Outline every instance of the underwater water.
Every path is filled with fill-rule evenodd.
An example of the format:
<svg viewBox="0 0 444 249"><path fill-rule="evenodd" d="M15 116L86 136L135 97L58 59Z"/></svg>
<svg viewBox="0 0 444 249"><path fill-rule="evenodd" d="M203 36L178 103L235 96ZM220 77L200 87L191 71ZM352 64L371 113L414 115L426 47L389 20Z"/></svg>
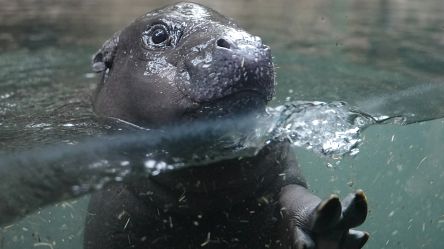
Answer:
<svg viewBox="0 0 444 249"><path fill-rule="evenodd" d="M202 2L235 19L250 32L260 35L272 48L277 70L277 96L270 106L275 107L298 101L345 101L359 110L375 117L402 117L394 124L382 124L369 126L358 135L359 153L353 156L339 154L332 157L321 156L316 149L296 148L299 161L312 190L324 197L336 192L343 197L349 192L359 188L365 191L369 200L370 212L366 223L359 228L370 232L371 237L365 248L444 248L444 243L440 238L444 231L444 156L442 152L444 148L444 61L442 54L444 47L444 5L442 1L410 2L400 0L362 1L343 0L334 2L316 1L288 1L275 2L259 1L220 1ZM122 28L131 20L149 10L164 5L164 1L133 1L129 4L116 1L0 1L0 151L4 157L38 148L61 144L82 147L83 140L106 136L110 128L97 121L90 107L90 95L98 79L89 68L90 57L113 32ZM41 209L34 214L0 229L0 248L82 248L83 225L88 196L71 201L66 201ZM2 179L0 190L4 193L11 190L5 184L7 176ZM296 135L295 143L302 140Z"/></svg>

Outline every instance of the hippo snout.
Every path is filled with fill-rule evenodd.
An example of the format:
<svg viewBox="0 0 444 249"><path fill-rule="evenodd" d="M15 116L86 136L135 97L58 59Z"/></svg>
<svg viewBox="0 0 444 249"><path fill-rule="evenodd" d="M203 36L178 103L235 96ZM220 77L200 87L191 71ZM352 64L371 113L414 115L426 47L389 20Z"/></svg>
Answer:
<svg viewBox="0 0 444 249"><path fill-rule="evenodd" d="M236 36L224 36L217 38L207 46L205 51L188 58L185 64L190 79L188 84L181 86L185 94L189 95L192 100L198 102L211 102L239 92L249 92L257 94L263 97L264 101L270 101L274 93L274 70L270 48L262 43L260 38L246 34Z"/></svg>

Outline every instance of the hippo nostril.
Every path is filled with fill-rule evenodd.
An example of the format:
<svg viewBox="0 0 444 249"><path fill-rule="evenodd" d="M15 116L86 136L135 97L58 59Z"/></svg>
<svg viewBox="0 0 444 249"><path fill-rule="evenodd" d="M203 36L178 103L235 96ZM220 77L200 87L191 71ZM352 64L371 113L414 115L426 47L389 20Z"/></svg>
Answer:
<svg viewBox="0 0 444 249"><path fill-rule="evenodd" d="M216 43L217 46L220 47L224 48L229 49L231 48L231 44L226 40L222 38L221 38L217 40Z"/></svg>

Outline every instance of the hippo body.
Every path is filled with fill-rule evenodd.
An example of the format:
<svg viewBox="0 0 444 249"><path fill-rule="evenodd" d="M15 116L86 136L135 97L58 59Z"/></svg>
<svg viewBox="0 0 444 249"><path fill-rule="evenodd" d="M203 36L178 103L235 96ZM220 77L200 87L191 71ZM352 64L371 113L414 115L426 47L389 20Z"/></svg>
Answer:
<svg viewBox="0 0 444 249"><path fill-rule="evenodd" d="M361 190L351 194L341 202L335 195L323 201L308 191L305 181L287 142L275 142L266 146L255 157L226 160L204 166L186 168L157 175L136 182L112 184L92 195L86 221L84 244L85 249L150 248L290 248L350 249L361 248L368 239L368 234L350 229L364 222L367 212L367 202ZM269 47L263 44L260 38L247 33L233 22L212 10L197 4L189 3L178 3L146 14L109 39L93 57L93 70L101 74L101 79L94 96L94 111L101 116L116 118L152 129L160 129L163 125L187 122L204 119L215 119L257 111L262 112L274 93L274 69Z"/></svg>

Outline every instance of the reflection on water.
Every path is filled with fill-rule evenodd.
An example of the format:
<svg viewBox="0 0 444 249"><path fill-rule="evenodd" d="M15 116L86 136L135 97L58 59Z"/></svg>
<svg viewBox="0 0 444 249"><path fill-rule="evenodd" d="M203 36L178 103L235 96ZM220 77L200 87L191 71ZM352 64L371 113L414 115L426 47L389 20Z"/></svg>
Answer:
<svg viewBox="0 0 444 249"><path fill-rule="evenodd" d="M285 0L277 1L207 1L206 4L235 19L248 30L261 36L271 45L278 69L278 92L274 105L279 105L290 100L345 101L361 110L375 115L406 116L408 122L433 119L444 115L444 60L442 54L444 50L444 3L438 0L424 2L399 0L355 1L350 0L332 1ZM75 144L87 137L106 134L106 127L95 121L89 103L89 96L97 79L90 73L89 59L102 42L133 19L150 9L164 5L169 1L119 1L115 0L71 1L0 0L0 150L19 152L47 144L62 143ZM371 207L370 217L365 227L373 236L366 248L440 248L444 246L439 237L444 230L442 180L444 176L440 166L444 160L442 155L444 127L442 120L402 127L396 126L374 126L365 132L361 152L353 159L347 158L328 163L334 168L324 168L325 161L305 151L298 151L300 161L313 188L320 193L327 195L333 190L344 192L360 187L367 191ZM39 214L0 230L0 248L6 249L44 246L58 248L80 248L81 243L85 201L80 199L79 203L65 203L43 210Z"/></svg>

